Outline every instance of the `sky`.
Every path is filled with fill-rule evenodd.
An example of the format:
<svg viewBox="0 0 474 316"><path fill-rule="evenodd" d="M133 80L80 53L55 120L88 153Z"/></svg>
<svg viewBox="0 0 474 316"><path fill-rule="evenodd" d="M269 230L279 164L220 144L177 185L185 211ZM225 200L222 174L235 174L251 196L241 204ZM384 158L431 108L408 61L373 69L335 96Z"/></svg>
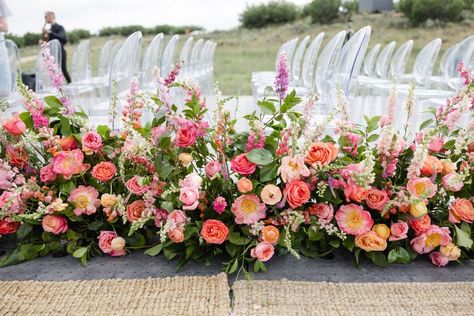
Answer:
<svg viewBox="0 0 474 316"><path fill-rule="evenodd" d="M195 25L202 26L208 30L227 29L239 26L239 14L249 5L267 2L269 0L6 0L14 16L9 19L10 33L21 35L27 32L40 32L44 22L44 11L55 11L57 18L57 22L69 30L81 28L96 32L104 26L117 26L138 24L149 27L160 24L183 25ZM309 2L309 0L290 0L299 6Z"/></svg>

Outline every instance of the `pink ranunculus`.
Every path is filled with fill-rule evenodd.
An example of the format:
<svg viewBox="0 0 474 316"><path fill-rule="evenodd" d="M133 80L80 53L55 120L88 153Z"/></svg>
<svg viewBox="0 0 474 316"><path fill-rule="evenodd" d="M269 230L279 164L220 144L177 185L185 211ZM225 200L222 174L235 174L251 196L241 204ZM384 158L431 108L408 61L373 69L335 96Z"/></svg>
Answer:
<svg viewBox="0 0 474 316"><path fill-rule="evenodd" d="M93 153L97 153L98 152L102 149L103 145L101 136L96 132L92 131L89 131L84 134L82 138L82 148L85 153L89 155Z"/></svg>
<svg viewBox="0 0 474 316"><path fill-rule="evenodd" d="M310 174L310 170L306 167L304 159L306 159L301 155L296 155L292 157L290 156L286 156L282 158L281 166L279 167L278 172L281 178L285 183L294 180L299 180L303 177L308 177Z"/></svg>
<svg viewBox="0 0 474 316"><path fill-rule="evenodd" d="M244 176L248 176L254 173L256 169L256 164L253 163L248 160L245 153L236 156L232 159L231 164L231 169L235 172L239 174Z"/></svg>
<svg viewBox="0 0 474 316"><path fill-rule="evenodd" d="M238 224L245 224L249 225L254 224L261 219L265 218L266 214L266 208L265 204L260 202L258 196L254 195L241 195L236 199L232 205L231 211L235 216L235 222Z"/></svg>
<svg viewBox="0 0 474 316"><path fill-rule="evenodd" d="M52 162L53 166L52 171L57 174L62 176L66 179L70 179L74 175L79 174L86 170L87 166L83 164L84 156L81 150L77 149L70 151L62 151L56 154Z"/></svg>
<svg viewBox="0 0 474 316"><path fill-rule="evenodd" d="M437 251L429 254L430 260L431 258L432 263L438 267L442 267L448 264L449 262L449 258L443 255L441 252Z"/></svg>
<svg viewBox="0 0 474 316"><path fill-rule="evenodd" d="M433 137L430 142L429 146L429 150L433 152L440 152L443 147L444 143L444 139L441 137Z"/></svg>
<svg viewBox="0 0 474 316"><path fill-rule="evenodd" d="M90 186L84 186L82 185L72 191L68 199L68 201L72 203L75 207L74 212L77 217L84 214L89 215L95 213L97 209L100 205L100 199L98 199L99 193L94 187Z"/></svg>
<svg viewBox="0 0 474 316"><path fill-rule="evenodd" d="M184 241L184 229L181 227L177 227L173 229L168 233L169 238L175 243L180 243Z"/></svg>
<svg viewBox="0 0 474 316"><path fill-rule="evenodd" d="M20 116L13 116L3 122L3 127L6 131L12 135L17 136L21 135L25 132L26 128L26 126L24 122L18 117Z"/></svg>
<svg viewBox="0 0 474 316"><path fill-rule="evenodd" d="M189 174L180 182L180 186L183 187L187 186L189 187L193 187L199 190L201 188L203 180L201 176L194 172L194 173Z"/></svg>
<svg viewBox="0 0 474 316"><path fill-rule="evenodd" d="M64 217L57 215L46 215L42 220L42 227L44 231L57 235L65 233L68 229L68 226L67 221Z"/></svg>
<svg viewBox="0 0 474 316"><path fill-rule="evenodd" d="M392 223L390 229L391 235L390 233L389 241L395 241L405 239L409 236L407 236L408 230L409 228L407 223L403 221L399 220L398 221L397 223Z"/></svg>
<svg viewBox="0 0 474 316"><path fill-rule="evenodd" d="M422 177L424 178L418 178L410 179L407 184L407 189L410 194L414 197L432 198L436 193L437 189L436 185L428 178Z"/></svg>
<svg viewBox="0 0 474 316"><path fill-rule="evenodd" d="M334 210L332 206L325 203L317 203L310 208L310 215L316 216L318 217L318 221L324 224L329 224L332 220L334 217Z"/></svg>
<svg viewBox="0 0 474 316"><path fill-rule="evenodd" d="M344 233L357 236L362 234L370 230L374 223L369 212L364 210L362 206L354 204L350 204L346 205L342 205L336 213L335 217L339 227Z"/></svg>
<svg viewBox="0 0 474 316"><path fill-rule="evenodd" d="M212 179L216 178L220 173L221 175L222 165L217 161L211 161L207 163L205 167L205 172L208 178Z"/></svg>
<svg viewBox="0 0 474 316"><path fill-rule="evenodd" d="M274 246L270 243L264 241L257 244L256 248L251 249L251 257L256 258L261 261L265 262L271 259L274 254Z"/></svg>
<svg viewBox="0 0 474 316"><path fill-rule="evenodd" d="M464 185L462 176L454 172L453 172L443 176L442 180L442 184L444 188L448 191L456 192L460 191L463 187Z"/></svg>
<svg viewBox="0 0 474 316"><path fill-rule="evenodd" d="M227 203L224 197L220 196L218 196L213 202L213 209L220 215L224 212L227 206Z"/></svg>
<svg viewBox="0 0 474 316"><path fill-rule="evenodd" d="M124 245L125 245L123 242L119 243L113 241L122 237L118 237L118 235L113 231L101 231L99 237L98 236L99 242L99 248L105 253L110 255L111 256L123 256L125 253ZM119 247L114 244L119 244L119 246L123 246L124 247Z"/></svg>
<svg viewBox="0 0 474 316"><path fill-rule="evenodd" d="M187 187L181 187L180 190L180 194L179 199L183 204L183 210L195 210L197 207L199 203L199 192L197 188L193 187L185 186Z"/></svg>
<svg viewBox="0 0 474 316"><path fill-rule="evenodd" d="M142 178L138 176L133 176L133 177L129 179L126 183L126 188L131 192L134 194L138 195L142 195L147 191L149 187L146 185L140 184L140 182Z"/></svg>
<svg viewBox="0 0 474 316"><path fill-rule="evenodd" d="M382 211L387 203L388 203L389 199L387 192L383 190L379 190L374 187L371 187L367 192L367 194L365 198L365 202L366 202L368 207L372 209Z"/></svg>
<svg viewBox="0 0 474 316"><path fill-rule="evenodd" d="M151 129L151 141L154 146L158 145L158 140L163 136L166 131L166 128L162 126L158 126Z"/></svg>
<svg viewBox="0 0 474 316"><path fill-rule="evenodd" d="M170 213L167 217L168 222L169 221L173 221L176 225L183 225L186 223L187 219L186 215L183 211L179 210L174 210L174 211Z"/></svg>
<svg viewBox="0 0 474 316"><path fill-rule="evenodd" d="M53 164L51 163L45 166L40 169L40 181L45 183L49 183L55 181L58 175L53 172Z"/></svg>

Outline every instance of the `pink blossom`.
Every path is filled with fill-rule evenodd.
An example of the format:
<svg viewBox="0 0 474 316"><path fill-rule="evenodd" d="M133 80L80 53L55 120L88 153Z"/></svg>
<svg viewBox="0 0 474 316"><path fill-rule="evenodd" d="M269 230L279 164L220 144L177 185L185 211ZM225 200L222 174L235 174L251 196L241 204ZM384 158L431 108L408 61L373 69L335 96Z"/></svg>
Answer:
<svg viewBox="0 0 474 316"><path fill-rule="evenodd" d="M207 163L205 167L205 172L207 176L211 179L212 179L216 178L221 172L222 168L222 164L217 161L211 161Z"/></svg>
<svg viewBox="0 0 474 316"><path fill-rule="evenodd" d="M249 225L254 224L261 219L265 218L266 214L266 205L259 200L258 196L254 195L240 195L234 202L231 209L233 214L235 215L235 222L238 224L245 224Z"/></svg>
<svg viewBox="0 0 474 316"><path fill-rule="evenodd" d="M433 152L440 152L443 147L444 143L444 139L441 137L433 137L430 142L429 145L429 150Z"/></svg>
<svg viewBox="0 0 474 316"><path fill-rule="evenodd" d="M123 256L125 253L125 247L124 249L125 244L122 240L124 238L118 237L117 232L111 231L101 231L99 237L98 236L99 242L99 247L103 252L112 256Z"/></svg>
<svg viewBox="0 0 474 316"><path fill-rule="evenodd" d="M274 246L270 243L264 241L259 243L258 243L256 247L251 249L251 254L250 252L251 257L256 258L260 261L265 262L269 260L273 257L274 253Z"/></svg>
<svg viewBox="0 0 474 316"><path fill-rule="evenodd" d="M195 172L190 174L189 174L180 182L180 186L185 187L185 186L192 187L199 189L201 188L203 179L196 173Z"/></svg>
<svg viewBox="0 0 474 316"><path fill-rule="evenodd" d="M88 166L83 164L84 155L81 150L78 149L70 151L62 151L56 154L52 161L53 166L52 171L56 174L62 175L66 179L70 179L74 175L79 174L86 170L87 170Z"/></svg>
<svg viewBox="0 0 474 316"><path fill-rule="evenodd" d="M344 233L354 235L360 235L370 230L374 223L369 212L364 210L363 207L355 204L348 204L340 207L335 216L338 226Z"/></svg>
<svg viewBox="0 0 474 316"><path fill-rule="evenodd" d="M40 169L40 181L46 183L48 183L56 180L57 176L53 171L53 164L51 163L45 166Z"/></svg>
<svg viewBox="0 0 474 316"><path fill-rule="evenodd" d="M179 200L184 204L183 209L184 210L195 210L197 207L199 203L199 192L197 188L195 187L189 186L185 186L180 188L180 193Z"/></svg>
<svg viewBox="0 0 474 316"><path fill-rule="evenodd" d="M392 223L390 228L391 234L389 238L389 241L395 241L405 239L409 236L407 236L408 230L409 228L407 223L403 221L399 220L398 221L397 223Z"/></svg>
<svg viewBox="0 0 474 316"><path fill-rule="evenodd" d="M90 154L99 152L102 148L103 147L102 140L101 136L97 133L93 131L90 131L85 133L82 137L82 142L83 150L86 154Z"/></svg>
<svg viewBox="0 0 474 316"><path fill-rule="evenodd" d="M463 187L464 185L462 176L454 172L452 172L442 177L442 184L445 189L449 191L456 192L460 191Z"/></svg>
<svg viewBox="0 0 474 316"><path fill-rule="evenodd" d="M287 56L285 52L284 52L280 54L278 63L277 67L277 71L275 79L275 89L274 89L278 96L281 103L285 99L288 88L289 82L289 72Z"/></svg>
<svg viewBox="0 0 474 316"><path fill-rule="evenodd" d="M449 262L449 258L443 255L441 252L437 251L429 254L430 260L431 258L432 263L438 267L442 267L448 264Z"/></svg>
<svg viewBox="0 0 474 316"><path fill-rule="evenodd" d="M158 145L158 141L166 132L166 128L163 126L159 126L151 129L151 141L154 146Z"/></svg>
<svg viewBox="0 0 474 316"><path fill-rule="evenodd" d="M218 196L213 202L213 209L220 215L224 212L227 206L227 203L224 197L220 196Z"/></svg>
<svg viewBox="0 0 474 316"><path fill-rule="evenodd" d="M167 221L171 221L176 225L183 225L185 224L187 219L186 215L183 211L179 210L174 210L174 211L170 213L167 217Z"/></svg>
<svg viewBox="0 0 474 316"><path fill-rule="evenodd" d="M134 194L139 195L143 195L149 188L149 186L143 184L142 182L142 178L138 176L133 176L133 177L129 179L126 183L126 188L131 192Z"/></svg>
<svg viewBox="0 0 474 316"><path fill-rule="evenodd" d="M75 207L74 212L77 217L84 214L89 215L93 214L100 205L100 200L98 199L99 193L94 187L82 185L72 191L68 199L68 201L73 203Z"/></svg>
<svg viewBox="0 0 474 316"><path fill-rule="evenodd" d="M311 174L309 170L305 164L303 155L296 155L292 157L290 156L286 156L282 158L281 166L279 167L278 172L280 176L285 183L294 180L298 180L302 177L307 177Z"/></svg>

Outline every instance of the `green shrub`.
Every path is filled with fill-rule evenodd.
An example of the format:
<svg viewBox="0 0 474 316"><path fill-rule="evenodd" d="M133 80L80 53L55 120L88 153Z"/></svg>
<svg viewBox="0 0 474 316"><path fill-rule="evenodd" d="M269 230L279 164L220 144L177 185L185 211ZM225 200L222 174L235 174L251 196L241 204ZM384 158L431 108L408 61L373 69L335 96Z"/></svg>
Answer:
<svg viewBox="0 0 474 316"><path fill-rule="evenodd" d="M92 36L90 32L88 30L82 29L78 29L67 32L68 38L68 40L70 44L74 44L78 42L82 39L86 39L91 37Z"/></svg>
<svg viewBox="0 0 474 316"><path fill-rule="evenodd" d="M42 34L38 33L33 33L27 32L29 33L24 34L23 39L24 37L25 46L36 45L38 45L39 40L43 39Z"/></svg>
<svg viewBox="0 0 474 316"><path fill-rule="evenodd" d="M398 7L399 11L403 13L409 19L412 24L417 25L424 23L429 19L442 21L443 22L455 22L462 19L462 12L465 7L466 9L466 3L462 0L401 0Z"/></svg>
<svg viewBox="0 0 474 316"><path fill-rule="evenodd" d="M350 15L356 14L358 13L358 9L359 1L357 0L351 0L342 3L342 7L344 8L346 12L345 14Z"/></svg>
<svg viewBox="0 0 474 316"><path fill-rule="evenodd" d="M308 10L313 23L327 24L332 22L339 17L339 9L341 5L341 0L315 0L310 3Z"/></svg>
<svg viewBox="0 0 474 316"><path fill-rule="evenodd" d="M281 24L295 21L299 17L300 13L298 7L294 4L283 1L273 1L266 4L253 5L247 7L240 17L240 21L243 27L248 28L260 28L274 24Z"/></svg>
<svg viewBox="0 0 474 316"><path fill-rule="evenodd" d="M18 48L21 48L25 46L25 41L23 36L18 36L11 34L5 34L5 38L8 39L12 40L16 44Z"/></svg>
<svg viewBox="0 0 474 316"><path fill-rule="evenodd" d="M154 27L148 28L138 25L129 25L131 26L112 27L108 27L102 28L99 32L99 36L108 36L115 35L128 36L137 31L141 31L145 35L152 35L160 33L169 34L184 34L187 30L191 31L198 30L202 30L202 28L197 26L179 26L177 27L169 25L158 25Z"/></svg>

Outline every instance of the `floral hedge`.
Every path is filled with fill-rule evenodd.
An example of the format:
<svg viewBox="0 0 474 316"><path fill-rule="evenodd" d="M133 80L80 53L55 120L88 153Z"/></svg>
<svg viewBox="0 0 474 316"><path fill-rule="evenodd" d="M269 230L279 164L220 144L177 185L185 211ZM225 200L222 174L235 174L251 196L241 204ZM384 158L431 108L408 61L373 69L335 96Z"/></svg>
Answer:
<svg viewBox="0 0 474 316"><path fill-rule="evenodd" d="M420 255L427 255L435 265L440 266L472 256L474 136L473 121L464 129L455 128L462 114L473 110L473 86L469 73L460 65L459 70L466 86L444 105L432 110L433 118L423 123L417 135L408 135L408 121L400 132L394 125L394 114L398 101L395 87L388 100L386 116L366 117L363 125L353 124L348 115L348 104L340 92L335 106L321 123L315 125L312 114L318 105L316 96L301 100L294 92L288 92L288 73L285 56L281 57L275 81L275 97L258 101L258 110L244 117L250 127L244 132L235 131L236 120L224 106L229 101L218 94L215 113L207 113L206 102L195 85L175 82L179 66L165 78L157 77L157 93L142 93L134 80L122 113L117 113L118 96L111 99L111 119L115 130L105 126L89 127L87 115L73 106L67 97L62 96L63 78L45 50L44 56L53 82L61 97L48 96L43 101L19 82L18 86L27 111L3 120L0 136L0 234L4 242L15 242L17 247L0 258L0 266L12 265L41 256L71 254L85 264L88 259L98 255L121 256L139 248L152 257L162 254L168 259L175 259L179 269L190 260L206 263L217 257L225 260L224 269L228 273L266 270L265 263L277 254L312 257L332 257L334 250L340 248L353 253L358 265L361 254L382 267L392 263L409 263ZM185 101L179 107L171 102L173 90L185 91ZM139 122L145 109L154 113L154 119L144 125ZM409 118L415 105L411 93L405 106ZM330 125L335 127L333 136L325 135Z"/></svg>

